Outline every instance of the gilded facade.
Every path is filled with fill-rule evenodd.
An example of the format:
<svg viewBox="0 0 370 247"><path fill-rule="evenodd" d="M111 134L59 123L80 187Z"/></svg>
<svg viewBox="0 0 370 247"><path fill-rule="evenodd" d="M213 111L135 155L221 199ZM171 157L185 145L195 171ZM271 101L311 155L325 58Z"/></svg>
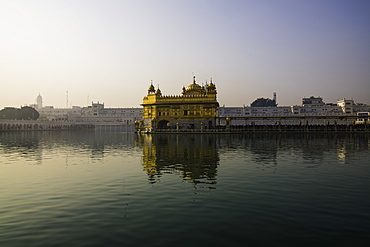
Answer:
<svg viewBox="0 0 370 247"><path fill-rule="evenodd" d="M213 84L212 80L204 86L197 84L194 75L193 82L187 87L182 89L182 95L170 96L164 96L159 88L155 89L152 83L148 89L148 94L143 99L143 118L139 128L146 131L154 131L158 129L175 129L179 130L188 129L203 129L214 128L217 111L217 107L218 107L216 86Z"/></svg>

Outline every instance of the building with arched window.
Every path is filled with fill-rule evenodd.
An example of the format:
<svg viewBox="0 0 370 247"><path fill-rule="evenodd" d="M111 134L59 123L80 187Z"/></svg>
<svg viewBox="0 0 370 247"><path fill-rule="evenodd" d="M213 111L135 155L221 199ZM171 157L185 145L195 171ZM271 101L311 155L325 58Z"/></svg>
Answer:
<svg viewBox="0 0 370 247"><path fill-rule="evenodd" d="M211 80L209 84L207 82L204 87L197 84L194 75L193 82L187 87L182 89L182 95L170 96L164 96L159 88L155 89L152 83L148 89L148 94L143 99L143 119L138 127L143 130L148 131L154 131L160 129L175 129L179 130L186 129L200 129L214 128L215 124L218 104L216 87Z"/></svg>

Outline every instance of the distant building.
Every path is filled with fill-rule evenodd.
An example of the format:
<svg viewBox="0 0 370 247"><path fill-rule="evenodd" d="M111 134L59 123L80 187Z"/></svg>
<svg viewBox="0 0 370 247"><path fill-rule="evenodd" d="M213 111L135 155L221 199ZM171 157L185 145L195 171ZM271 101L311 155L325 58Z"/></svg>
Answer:
<svg viewBox="0 0 370 247"><path fill-rule="evenodd" d="M137 121L142 119L142 112L143 112L141 107L135 108L105 108L103 103L96 102L98 103L92 103L92 105L87 107L83 107L80 114L82 115L70 118L72 121L79 122L87 122L103 124L106 123L113 124L115 123L120 124L133 125Z"/></svg>
<svg viewBox="0 0 370 247"><path fill-rule="evenodd" d="M43 100L41 94L40 96L40 92L35 101L37 103L31 104L30 103L30 107L35 108L33 109L39 110L40 108L40 111L43 107Z"/></svg>
<svg viewBox="0 0 370 247"><path fill-rule="evenodd" d="M169 128L176 129L192 129L213 128L215 125L218 104L216 87L211 80L209 84L207 82L204 87L197 84L194 75L192 84L187 87L182 89L182 95L172 96L163 96L161 91L158 87L157 89L151 84L148 89L148 94L143 99L143 119L140 128L151 132L154 129L165 129Z"/></svg>
<svg viewBox="0 0 370 247"><path fill-rule="evenodd" d="M103 103L96 103L92 102L91 106L83 107L77 106L73 106L70 108L55 108L52 106L48 106L42 107L42 98L40 94L36 100L38 104L30 105L33 107L39 112L40 116L39 118L41 119L53 121L59 121L80 122L96 124L116 124L120 125L124 124L129 125L133 125L136 120L141 120L142 116L142 107L132 108L105 108Z"/></svg>
<svg viewBox="0 0 370 247"><path fill-rule="evenodd" d="M324 103L322 98L320 97L316 97L312 96L308 98L306 98L306 97L302 99L302 106L309 105L313 105L318 106L326 104Z"/></svg>
<svg viewBox="0 0 370 247"><path fill-rule="evenodd" d="M71 108L54 108L54 106L46 106L44 107L36 110L39 112L40 116L39 118L42 119L56 121L67 121L72 117L77 116L81 114L81 110L82 108L78 106L74 106Z"/></svg>
<svg viewBox="0 0 370 247"><path fill-rule="evenodd" d="M338 118L335 116L348 115L355 115L359 112L370 112L370 106L362 103L355 103L353 99L347 100L349 99L338 100L336 104L330 103L325 103L321 97L317 97L311 96L312 97L302 99L302 105L289 106L263 107L254 107L250 106L236 107L227 107L223 106L218 108L216 116L220 118L217 124L226 125L226 117L240 117L240 119L236 118L232 121L234 125L242 125L246 124L246 119L242 119L241 117L260 117L267 116L265 117L304 116L333 116L333 120ZM257 124L267 124L266 120L261 119L259 120L252 120ZM327 120L321 120L321 122L312 119L313 122L320 123ZM286 121L293 123L293 120Z"/></svg>
<svg viewBox="0 0 370 247"><path fill-rule="evenodd" d="M282 120L287 124L296 124L297 120L290 118L275 120L279 117L287 117L312 116L313 118L309 120L311 124L322 124L328 121L347 121L339 116L355 116L361 113L366 113L370 112L370 106L362 103L357 103L352 99L343 99L339 100L335 103L325 103L322 97L303 97L301 105L287 106L270 106L254 107L250 106L232 107L219 106L217 99L217 94L216 87L211 80L209 84L207 82L203 87L196 83L195 77L193 77L193 82L187 87L182 89L182 95L170 96L163 96L160 89L154 87L152 83L148 89L148 93L143 99L142 107L130 108L105 108L104 103L96 102L86 107L74 106L70 108L55 108L52 106L43 106L43 97L39 94L36 99L36 104L30 105L37 110L40 115L39 119L54 121L63 121L87 123L98 125L132 125L136 122L138 128L150 131L154 129L198 129L213 128L218 125L226 125L227 118L233 117L231 125L262 124L268 124L275 123ZM333 116L333 118L320 118L320 116ZM272 101L276 101L276 92ZM268 120L262 117L273 117ZM253 117L259 117L255 119L249 120Z"/></svg>
<svg viewBox="0 0 370 247"><path fill-rule="evenodd" d="M40 92L36 99L36 103L37 109L35 110L39 109L42 109L43 107L43 100L41 94L40 96Z"/></svg>

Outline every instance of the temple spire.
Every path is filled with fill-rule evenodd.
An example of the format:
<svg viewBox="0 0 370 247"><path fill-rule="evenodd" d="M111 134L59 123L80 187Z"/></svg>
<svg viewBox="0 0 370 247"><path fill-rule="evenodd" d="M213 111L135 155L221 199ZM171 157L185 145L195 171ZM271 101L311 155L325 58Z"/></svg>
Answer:
<svg viewBox="0 0 370 247"><path fill-rule="evenodd" d="M156 93L155 92L155 87L153 85L153 80L151 80L151 84L148 89L148 94Z"/></svg>

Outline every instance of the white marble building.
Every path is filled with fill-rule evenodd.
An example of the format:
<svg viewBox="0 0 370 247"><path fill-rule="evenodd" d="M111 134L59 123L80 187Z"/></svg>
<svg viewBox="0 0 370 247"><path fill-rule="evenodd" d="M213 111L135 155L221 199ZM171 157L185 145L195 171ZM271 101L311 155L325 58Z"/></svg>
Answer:
<svg viewBox="0 0 370 247"><path fill-rule="evenodd" d="M333 116L333 120L338 118L335 116L352 115L356 115L360 112L370 112L370 106L362 103L355 103L353 99L346 99L338 100L336 104L330 103L325 103L321 97L313 97L307 98L302 98L302 105L286 106L278 106L256 107L249 106L235 107L229 107L223 106L218 108L218 117L224 118L227 117L241 117L232 120L233 125L243 125L248 124L248 118L242 119L242 117L265 117L304 116ZM261 119L262 120L252 120L257 124L272 124L269 121ZM322 124L325 120L312 119L310 123ZM224 126L225 122L225 119L220 119L219 124ZM292 123L293 125L294 120L286 120L287 124Z"/></svg>
<svg viewBox="0 0 370 247"><path fill-rule="evenodd" d="M42 98L40 94L36 99L37 103L31 106L35 108L40 114L40 119L55 121L84 122L82 123L102 124L133 125L136 120L142 120L142 107L132 108L105 108L104 104L99 102L96 103L92 102L91 106L83 107L77 106L73 106L70 108L55 108L52 106L42 106Z"/></svg>

